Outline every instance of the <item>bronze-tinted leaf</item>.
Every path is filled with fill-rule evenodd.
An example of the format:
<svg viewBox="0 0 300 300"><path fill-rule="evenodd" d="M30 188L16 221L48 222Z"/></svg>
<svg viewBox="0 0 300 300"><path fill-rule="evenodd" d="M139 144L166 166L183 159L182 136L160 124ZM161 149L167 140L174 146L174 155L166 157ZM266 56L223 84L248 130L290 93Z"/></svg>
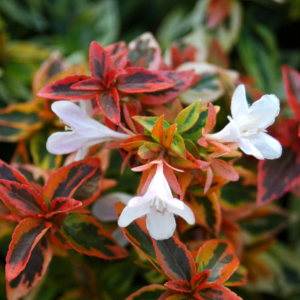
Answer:
<svg viewBox="0 0 300 300"><path fill-rule="evenodd" d="M191 279L196 273L194 260L191 254L187 249L185 245L176 238L172 237L164 240L153 240L153 242L157 259L164 272L173 280L184 280L190 282Z"/></svg>
<svg viewBox="0 0 300 300"><path fill-rule="evenodd" d="M52 224L38 218L27 218L22 220L16 228L12 237L12 240L10 244L6 259L6 277L8 281L10 281L18 276L25 268L30 258L32 252L35 246L51 226Z"/></svg>

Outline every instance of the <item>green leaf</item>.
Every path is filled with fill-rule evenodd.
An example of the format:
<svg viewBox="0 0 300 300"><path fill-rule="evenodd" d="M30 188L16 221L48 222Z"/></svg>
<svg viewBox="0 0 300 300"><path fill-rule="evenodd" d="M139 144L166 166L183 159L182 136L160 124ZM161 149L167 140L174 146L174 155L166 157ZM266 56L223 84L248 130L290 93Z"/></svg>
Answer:
<svg viewBox="0 0 300 300"><path fill-rule="evenodd" d="M133 119L138 123L146 130L149 132L151 132L154 126L158 119L158 117L148 117L134 116ZM163 127L164 130L170 126L170 124L164 120Z"/></svg>
<svg viewBox="0 0 300 300"><path fill-rule="evenodd" d="M184 139L193 140L198 140L202 135L202 128L206 127L205 126L208 114L208 108L204 109L206 110L201 111L201 112L198 117L198 119L192 128L182 134L182 138Z"/></svg>
<svg viewBox="0 0 300 300"><path fill-rule="evenodd" d="M266 93L270 93L276 91L280 78L279 56L274 34L266 27L257 23L251 22L249 27L244 26L242 32L241 32L237 49L242 61L244 67L249 75L253 76L256 80L258 88Z"/></svg>
<svg viewBox="0 0 300 300"><path fill-rule="evenodd" d="M177 123L177 128L179 133L182 133L187 131L197 122L200 112L200 110L201 100L199 100L188 106L179 113L174 122L175 123Z"/></svg>
<svg viewBox="0 0 300 300"><path fill-rule="evenodd" d="M256 197L256 192L257 190L255 186L244 186L242 183L244 179L240 177L240 179L239 180L235 182L231 181L223 187L222 186L220 200L223 206L229 209L236 209L244 206L250 203L255 203Z"/></svg>
<svg viewBox="0 0 300 300"><path fill-rule="evenodd" d="M170 149L175 152L178 156L182 158L186 158L185 147L184 141L182 137L179 134L175 133L173 137L172 143Z"/></svg>

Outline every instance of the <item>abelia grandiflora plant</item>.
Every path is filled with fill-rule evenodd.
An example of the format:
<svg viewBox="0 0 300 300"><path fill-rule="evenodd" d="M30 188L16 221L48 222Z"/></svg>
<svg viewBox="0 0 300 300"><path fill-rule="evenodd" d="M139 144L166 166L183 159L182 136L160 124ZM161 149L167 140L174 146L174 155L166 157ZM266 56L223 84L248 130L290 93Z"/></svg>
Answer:
<svg viewBox="0 0 300 300"><path fill-rule="evenodd" d="M281 155L281 144L264 132L274 121L279 112L279 101L275 95L265 95L249 107L243 85L238 86L232 97L230 123L218 133L214 133L217 117L222 109L209 103L214 97L194 101L186 108L180 103L181 93L196 85L200 91L202 83L207 92L207 81L211 82L214 90L214 77L194 73L195 69L180 71L180 65L190 60L195 63L196 55L173 50L172 54L177 56L169 66L164 62L158 44L149 33L134 40L128 47L123 41L104 48L93 41L90 48L90 68L91 76L71 73L65 77L58 73L56 82L53 78L38 92L38 100L47 102L47 115L52 116L40 126L55 128L61 126L54 114L66 125L66 130L53 133L44 145L53 154L61 155L75 153L67 158L65 166L52 173L44 187L28 181L17 171L3 163L8 171L1 172L1 199L11 212L10 219L21 223L15 229L7 258L7 292L9 300L18 299L37 283L44 274L51 257L49 242L66 250L73 249L81 253L106 259L124 258L127 252L110 236L116 230L116 223L106 231L90 213L89 206L107 186L101 185L102 172L109 164L107 156L104 160L102 156L105 151L119 150L124 160L119 169L123 172L127 165L133 172L142 172L136 195L125 201L127 206L116 204L119 225L128 241L148 258L150 262L168 281L165 286L157 285L145 287L127 298L132 299L145 293L159 294L160 299L241 299L223 285L233 286L246 284L245 266L238 269L238 256L242 261L247 253L248 241L244 241L242 229L249 221L255 200L251 194L249 203L243 199L236 203L225 189L235 183L233 188L245 190L250 188L240 180L246 174L247 180L253 182L253 178L243 168L233 165L242 155L237 148L260 159L275 159ZM43 271L28 283L25 271L31 268L31 258L36 251L47 254ZM15 247L19 251L18 243L31 228L39 228L27 244L26 258L12 259ZM107 211L111 218L105 220L105 205L94 204L92 212L102 222L116 220L111 215L111 206ZM284 226L288 217L281 211L277 215L284 215L274 231ZM17 157L28 157L27 149L17 149ZM272 208L263 213L257 213L259 219L273 214ZM237 86L236 78L227 79L228 86ZM101 166L95 157L102 158L105 168ZM273 113L266 117L266 110Z"/></svg>

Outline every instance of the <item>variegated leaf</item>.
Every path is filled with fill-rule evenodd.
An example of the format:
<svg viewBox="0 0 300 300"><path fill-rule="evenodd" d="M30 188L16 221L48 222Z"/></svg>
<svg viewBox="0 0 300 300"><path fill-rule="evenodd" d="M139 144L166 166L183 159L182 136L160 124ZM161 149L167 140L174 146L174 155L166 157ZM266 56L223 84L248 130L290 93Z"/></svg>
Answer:
<svg viewBox="0 0 300 300"><path fill-rule="evenodd" d="M216 193L211 193L206 196L201 197L197 196L191 196L191 206L195 214L196 222L207 229L211 232L216 236L219 234L221 224L222 220L221 208L219 204L219 198Z"/></svg>
<svg viewBox="0 0 300 300"><path fill-rule="evenodd" d="M211 270L210 276L206 284L212 284L222 283L226 281L233 273L238 267L239 261L232 246L229 242L215 239L214 239L207 242L200 248L196 257L196 262L198 266L198 272L205 270Z"/></svg>
<svg viewBox="0 0 300 300"><path fill-rule="evenodd" d="M43 199L40 194L37 193L36 190L26 185L23 185L16 182L12 182L7 180L0 180L0 198L6 205L9 208L14 212L18 212L19 211L23 212L27 216L37 216L43 214L47 212Z"/></svg>
<svg viewBox="0 0 300 300"><path fill-rule="evenodd" d="M158 72L150 71L140 68L131 67L126 69L127 74L122 76L118 78L117 83L117 89L124 93L136 93L153 92L168 89L174 87L175 85L174 81L162 75Z"/></svg>
<svg viewBox="0 0 300 300"><path fill-rule="evenodd" d="M110 260L123 258L127 256L127 251L116 242L111 236L93 216L78 214L67 215L61 227L62 232L67 239L75 250L79 252L90 256L94 256Z"/></svg>
<svg viewBox="0 0 300 300"><path fill-rule="evenodd" d="M157 300L166 290L166 288L164 286L156 284L152 284L152 285L144 287L135 292L126 298L125 300Z"/></svg>
<svg viewBox="0 0 300 300"><path fill-rule="evenodd" d="M210 287L204 288L194 294L195 299L206 300L243 300L233 292L220 284L216 284Z"/></svg>
<svg viewBox="0 0 300 300"><path fill-rule="evenodd" d="M191 279L196 273L194 260L191 254L187 249L185 245L179 241L176 237L172 237L164 240L153 240L153 242L157 259L165 274L173 280L184 280L190 282Z"/></svg>
<svg viewBox="0 0 300 300"><path fill-rule="evenodd" d="M128 44L128 52L127 57L131 62L133 66L147 69L152 70L158 70L162 61L162 53L160 48L157 42L154 37L150 32L147 32L136 38Z"/></svg>
<svg viewBox="0 0 300 300"><path fill-rule="evenodd" d="M43 189L43 197L46 202L49 203L57 197L70 197L75 190L77 188L85 181L95 174L99 167L99 160L94 158L93 158L83 160L74 162L66 166L60 168L59 170L52 174Z"/></svg>
<svg viewBox="0 0 300 300"><path fill-rule="evenodd" d="M26 267L17 277L10 281L7 281L6 285L7 297L8 300L17 300L26 295L41 279L45 274L49 264L52 258L52 249L45 236L44 236L35 247L32 252Z"/></svg>
<svg viewBox="0 0 300 300"><path fill-rule="evenodd" d="M202 135L202 128L206 127L205 126L208 115L208 108L203 109L205 110L201 110L197 120L191 128L182 134L183 139L194 140L198 140Z"/></svg>
<svg viewBox="0 0 300 300"><path fill-rule="evenodd" d="M98 91L92 90L91 91L77 90L71 88L72 85L79 82L91 78L85 75L74 75L66 77L46 86L39 91L37 95L40 97L44 98L60 100L66 99L69 100L76 100L93 99L97 95Z"/></svg>
<svg viewBox="0 0 300 300"><path fill-rule="evenodd" d="M183 72L175 71L159 71L159 75L160 74L174 81L175 82L175 86L171 88L155 92L146 93L140 95L140 101L147 105L159 105L164 104L176 99L180 94L182 92L188 88L192 82L194 75L194 70L189 70L187 71L181 71Z"/></svg>
<svg viewBox="0 0 300 300"><path fill-rule="evenodd" d="M98 42L93 41L90 46L89 53L89 61L90 69L91 73L94 78L98 78L103 81L106 73L113 67L111 59L109 53L105 51L103 47L97 43Z"/></svg>
<svg viewBox="0 0 300 300"><path fill-rule="evenodd" d="M44 235L48 229L53 225L38 218L27 218L22 220L16 228L12 237L12 240L9 246L9 250L7 254L6 261L6 268L5 266L7 280L10 281L16 278L25 268L30 258L32 252L35 246Z"/></svg>
<svg viewBox="0 0 300 300"><path fill-rule="evenodd" d="M177 125L178 132L181 134L187 131L193 127L198 120L200 112L200 108L201 102L202 101L198 100L181 111L174 121Z"/></svg>
<svg viewBox="0 0 300 300"><path fill-rule="evenodd" d="M17 183L27 185L31 187L30 183L27 180L24 175L23 176L20 172L9 165L1 160L0 161L0 179L2 179L10 181L17 182Z"/></svg>

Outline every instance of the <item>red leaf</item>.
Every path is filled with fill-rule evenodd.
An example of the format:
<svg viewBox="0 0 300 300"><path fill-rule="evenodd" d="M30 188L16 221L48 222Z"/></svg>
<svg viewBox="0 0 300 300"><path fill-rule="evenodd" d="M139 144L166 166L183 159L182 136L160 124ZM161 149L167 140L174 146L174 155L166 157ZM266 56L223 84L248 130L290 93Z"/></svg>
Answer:
<svg viewBox="0 0 300 300"><path fill-rule="evenodd" d="M99 107L105 116L113 123L118 125L120 122L120 115L119 96L117 91L114 87L109 90L107 90L101 93L96 96L97 103Z"/></svg>
<svg viewBox="0 0 300 300"><path fill-rule="evenodd" d="M121 41L107 46L104 48L106 53L109 54L110 57L113 63L114 68L125 68L126 66L126 56L128 51L126 45L127 44L123 41Z"/></svg>
<svg viewBox="0 0 300 300"><path fill-rule="evenodd" d="M93 41L90 45L89 56L89 60L90 70L93 77L101 79L103 81L106 73L113 68L112 60L111 59L108 53L104 50L102 46L97 43L97 42Z"/></svg>
<svg viewBox="0 0 300 300"><path fill-rule="evenodd" d="M193 296L197 299L204 300L230 300L243 300L233 292L227 288L219 284L215 284L214 286L202 289L194 294Z"/></svg>
<svg viewBox="0 0 300 300"><path fill-rule="evenodd" d="M126 69L127 74L120 77L117 82L117 88L124 93L138 93L151 92L168 89L174 87L175 83L171 80L166 77L161 75L157 72L150 71L140 68L131 67Z"/></svg>
<svg viewBox="0 0 300 300"><path fill-rule="evenodd" d="M172 64L172 68L175 69L180 65L186 62L191 62L196 61L196 56L197 50L194 46L190 45L185 45L179 44L181 45L172 45L170 49L171 53Z"/></svg>
<svg viewBox="0 0 300 300"><path fill-rule="evenodd" d="M170 149L173 139L174 135L176 130L177 124L173 124L163 131L163 137L161 143L164 144L162 145L168 149L169 147Z"/></svg>
<svg viewBox="0 0 300 300"><path fill-rule="evenodd" d="M32 252L28 262L25 269L14 279L6 282L7 300L16 300L26 295L41 279L44 275L52 258L52 250L50 245L47 241L46 237L44 236L35 247Z"/></svg>
<svg viewBox="0 0 300 300"><path fill-rule="evenodd" d="M22 220L16 228L13 234L11 244L10 242L9 249L6 259L6 265L5 267L7 280L10 281L18 276L25 268L29 260L31 253L35 246L46 232L52 225L52 224L37 218L27 218Z"/></svg>
<svg viewBox="0 0 300 300"><path fill-rule="evenodd" d="M168 89L162 90L164 91L151 92L141 95L140 101L145 104L150 105L158 105L166 103L177 98L179 94L190 86L194 77L194 70L187 71L159 71L159 74L175 82L175 86Z"/></svg>
<svg viewBox="0 0 300 300"><path fill-rule="evenodd" d="M26 216L37 216L40 214L44 215L43 204L44 202L41 196L36 191L36 190L26 185L23 185L16 182L12 182L5 180L0 180L0 198L6 205L9 208L14 212L18 213L18 211L24 212Z"/></svg>
<svg viewBox="0 0 300 300"><path fill-rule="evenodd" d="M164 163L164 167L163 171L166 178L172 190L174 190L175 193L179 195L182 195L182 192L180 186L176 177L173 170L165 164Z"/></svg>
<svg viewBox="0 0 300 300"><path fill-rule="evenodd" d="M151 135L156 142L161 143L162 143L163 137L163 131L164 121L164 117L163 115L158 118L158 119L155 123L152 129L151 134Z"/></svg>
<svg viewBox="0 0 300 300"><path fill-rule="evenodd" d="M70 243L66 238L61 232L60 229L57 228L55 232L55 233L51 234L53 233L49 232L48 237L50 241L50 242L59 247L65 249L69 250L72 249L72 245Z"/></svg>
<svg viewBox="0 0 300 300"><path fill-rule="evenodd" d="M71 198L60 197L56 197L51 203L51 212L44 216L47 218L48 218L56 214L57 214L69 211L79 207L82 206L82 202L76 200Z"/></svg>
<svg viewBox="0 0 300 300"><path fill-rule="evenodd" d="M13 168L12 167L1 160L0 161L0 179L2 179L10 181L17 182L17 183L27 185L31 187L30 183L27 180L23 174L22 174L17 170Z"/></svg>
<svg viewBox="0 0 300 300"><path fill-rule="evenodd" d="M71 86L71 89L74 90L91 91L98 91L103 90L105 89L101 80L92 78L94 79L87 79L76 83Z"/></svg>
<svg viewBox="0 0 300 300"><path fill-rule="evenodd" d="M94 158L91 158L83 160L74 162L66 166L62 167L57 171L52 174L43 189L43 197L46 202L49 203L57 197L70 197L73 191L79 187L83 182L92 176L99 169L100 163L98 159Z"/></svg>
<svg viewBox="0 0 300 300"><path fill-rule="evenodd" d="M164 285L170 289L178 292L187 293L192 293L192 290L190 285L189 282L188 282L184 280L173 280L165 283Z"/></svg>
<svg viewBox="0 0 300 300"><path fill-rule="evenodd" d="M185 245L176 238L172 237L164 240L153 240L153 242L157 259L161 267L168 277L174 280L184 280L189 282L196 272L195 265L193 258L191 254L187 249Z"/></svg>
<svg viewBox="0 0 300 300"><path fill-rule="evenodd" d="M257 205L263 205L281 197L281 196L287 192L300 181L300 153L291 147L283 147L283 151L281 157L277 159L273 160L268 160L260 161L258 165L258 186L257 201Z"/></svg>
<svg viewBox="0 0 300 300"><path fill-rule="evenodd" d="M231 5L231 1L229 0L210 0L208 9L207 24L208 28L214 28L220 25L227 17L230 11Z"/></svg>
<svg viewBox="0 0 300 300"><path fill-rule="evenodd" d="M82 203L82 207L85 207L94 202L99 196L101 192L101 190L104 190L104 180L102 180L103 174L103 172L99 163L98 166L95 172L90 176L83 181L72 193L72 198Z"/></svg>
<svg viewBox="0 0 300 300"><path fill-rule="evenodd" d="M300 74L295 70L288 66L282 66L282 70L285 89L287 96L287 100L290 106L293 111L296 118L300 121Z"/></svg>
<svg viewBox="0 0 300 300"><path fill-rule="evenodd" d="M98 91L91 91L75 90L71 88L74 84L91 78L85 75L74 75L72 76L68 76L63 79L58 80L53 83L46 86L40 90L37 94L39 97L52 99L61 100L65 99L70 100L80 100L93 99L97 95Z"/></svg>
<svg viewBox="0 0 300 300"><path fill-rule="evenodd" d="M233 167L226 162L222 160L218 159L211 158L210 160L211 162L211 166L212 170L220 176L224 178L232 181L236 181L239 179L239 175L238 174Z"/></svg>
<svg viewBox="0 0 300 300"><path fill-rule="evenodd" d="M216 112L214 106L210 103L209 102L208 114L205 126L205 130L204 128L206 134L210 132L214 127L216 122Z"/></svg>
<svg viewBox="0 0 300 300"><path fill-rule="evenodd" d="M211 274L211 270L205 270L195 275L191 280L191 284L193 288L193 289L200 290L205 284L209 278L210 274Z"/></svg>

